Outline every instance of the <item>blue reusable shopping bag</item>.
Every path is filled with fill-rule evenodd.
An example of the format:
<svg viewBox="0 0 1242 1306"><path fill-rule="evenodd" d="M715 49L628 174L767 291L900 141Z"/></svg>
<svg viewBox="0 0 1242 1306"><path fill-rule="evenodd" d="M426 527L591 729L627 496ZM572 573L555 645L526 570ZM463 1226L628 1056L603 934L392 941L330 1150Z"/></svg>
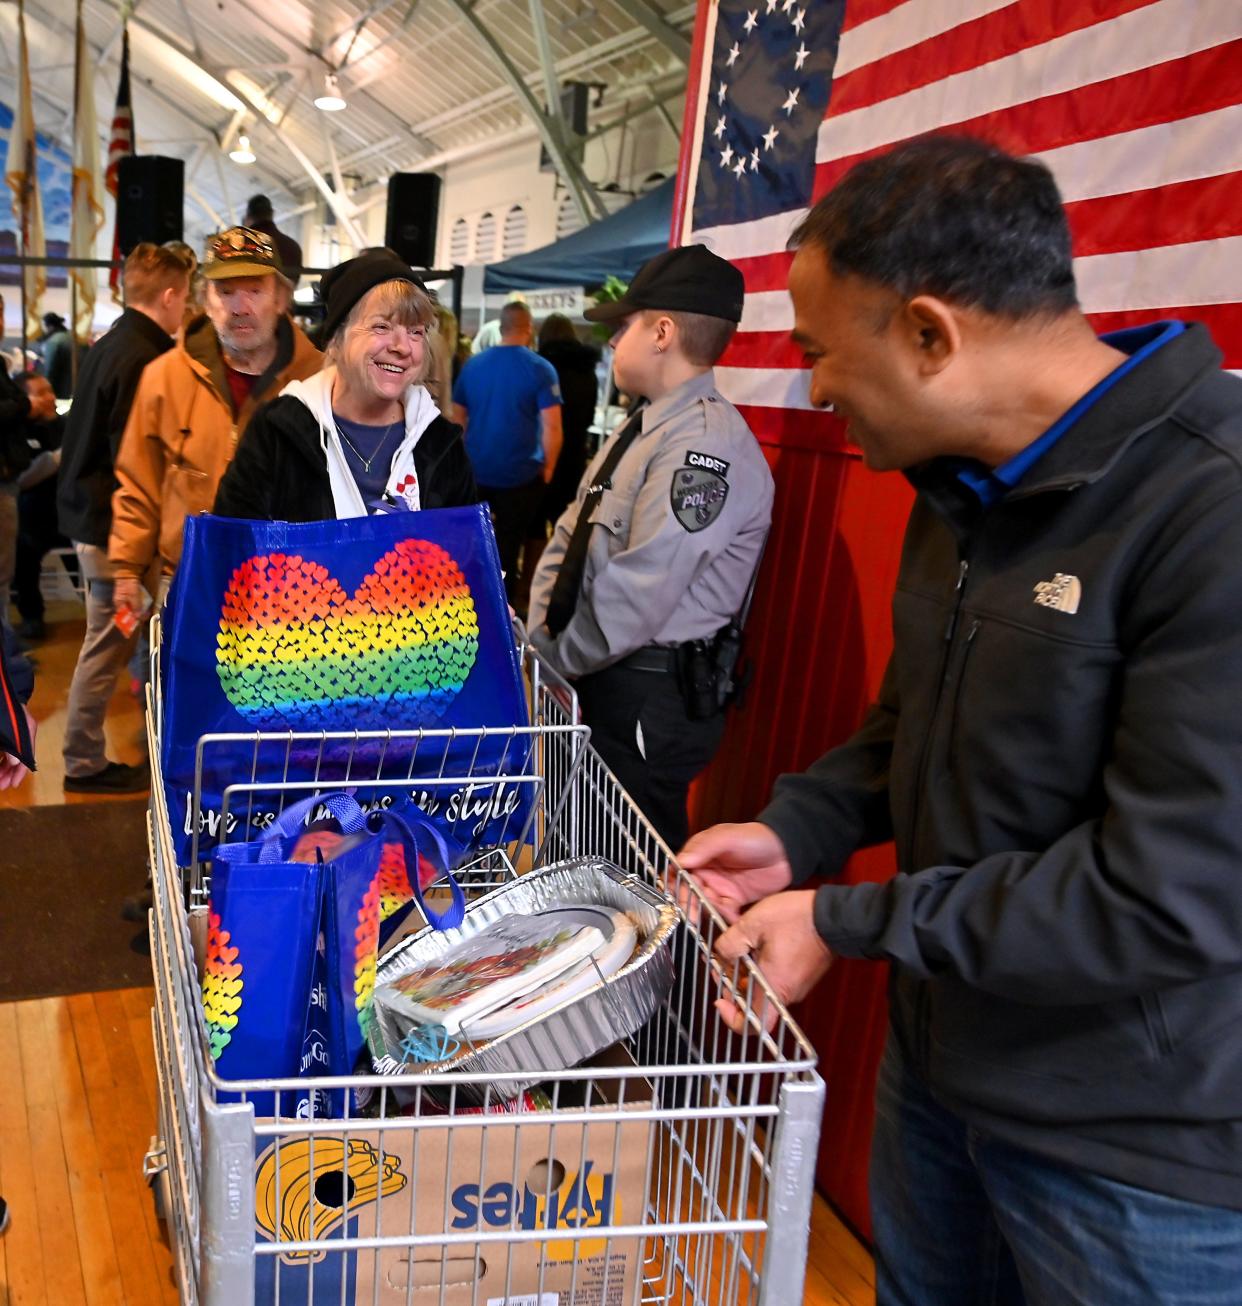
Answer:
<svg viewBox="0 0 1242 1306"><path fill-rule="evenodd" d="M195 777L201 775L197 855L203 859L221 838L237 838L240 823L264 829L288 799L278 791L291 782L319 780L326 790L364 780L391 781L391 786L363 788L358 795L368 806L414 799L451 837L475 847L518 837L530 808L534 786L488 778L534 774L530 736L503 734L414 747L409 741L291 741L288 733L526 726L528 712L490 518L482 505L309 523L255 522L200 515L186 520L183 554L164 615L161 654L164 709L161 760L178 860L188 864L193 849ZM199 742L203 735L257 733L284 738L245 741ZM230 794L226 817L225 789L240 782L252 787ZM454 789L438 782L444 775L462 778Z"/></svg>
<svg viewBox="0 0 1242 1306"><path fill-rule="evenodd" d="M350 1074L358 1061L367 1035L378 955L383 931L415 899L430 925L445 929L459 925L464 915L464 896L450 869L460 856L414 806L365 814L350 794L333 793L300 801L284 811L260 840L219 845L214 856L203 1002L210 1051L218 1074L225 1079L287 1078ZM444 913L437 912L424 901L422 886L444 874L452 901ZM343 1093L317 1096L315 1115L341 1112ZM276 1114L270 1094L253 1095L258 1114ZM294 1095L281 1106L288 1112Z"/></svg>

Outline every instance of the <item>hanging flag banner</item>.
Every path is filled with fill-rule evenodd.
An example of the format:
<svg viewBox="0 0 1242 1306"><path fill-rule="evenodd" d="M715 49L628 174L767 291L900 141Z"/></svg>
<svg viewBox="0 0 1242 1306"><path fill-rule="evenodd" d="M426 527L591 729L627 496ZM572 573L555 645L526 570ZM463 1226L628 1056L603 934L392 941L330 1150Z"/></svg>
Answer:
<svg viewBox="0 0 1242 1306"><path fill-rule="evenodd" d="M94 65L90 58L82 15L82 0L78 0L71 221L69 255L73 259L89 260L96 258L95 239L104 221L99 160L99 145L96 122ZM73 332L81 339L89 339L93 325L96 296L97 274L95 268L71 268L69 274L75 290Z"/></svg>
<svg viewBox="0 0 1242 1306"><path fill-rule="evenodd" d="M8 146L5 179L13 194L12 209L19 228L19 254L32 258L46 258L43 218L37 172L37 152L24 7L18 0L18 90ZM41 334L41 301L47 285L47 267L28 266L23 269L22 281L25 312L25 334L32 340Z"/></svg>

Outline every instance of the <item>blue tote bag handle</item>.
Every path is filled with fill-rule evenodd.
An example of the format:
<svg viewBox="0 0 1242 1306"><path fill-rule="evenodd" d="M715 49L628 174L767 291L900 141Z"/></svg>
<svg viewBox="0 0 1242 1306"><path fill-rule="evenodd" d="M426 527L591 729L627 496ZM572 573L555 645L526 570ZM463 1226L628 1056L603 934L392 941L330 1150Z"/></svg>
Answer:
<svg viewBox="0 0 1242 1306"><path fill-rule="evenodd" d="M324 806L338 823L343 834L352 834L366 829L366 816L351 794L337 791L304 799L286 808L264 833L258 844L259 854L257 859L260 864L278 863L285 860L284 842L297 834L307 814L318 805ZM253 843L247 842L219 844L213 855L219 860L230 863L253 861Z"/></svg>
<svg viewBox="0 0 1242 1306"><path fill-rule="evenodd" d="M461 925L465 914L465 894L452 872L449 849L440 831L430 822L418 821L418 830L429 838L439 855L439 861L446 874L452 900L450 906L442 913L438 913L425 903L418 871L418 832L404 816L391 810L384 810L377 814L378 831L395 834L403 846L407 876L419 907L427 921L437 930L448 930Z"/></svg>

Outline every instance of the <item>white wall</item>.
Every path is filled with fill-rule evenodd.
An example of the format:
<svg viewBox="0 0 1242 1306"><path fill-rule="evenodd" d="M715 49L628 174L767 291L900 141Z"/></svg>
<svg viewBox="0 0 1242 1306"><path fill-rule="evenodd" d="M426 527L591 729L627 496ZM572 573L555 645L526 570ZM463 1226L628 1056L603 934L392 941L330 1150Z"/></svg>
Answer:
<svg viewBox="0 0 1242 1306"><path fill-rule="evenodd" d="M556 173L539 171L540 142L534 138L453 164L445 170L437 245L441 266L449 265L453 225L459 217L467 221L472 236L469 263L499 260L504 215L514 204L521 204L527 215L526 249L535 249L552 242L557 235L557 212L566 187L558 187ZM676 169L679 143L661 115L651 111L589 143L583 164L587 176L598 189L613 184L625 191L638 191L644 178L656 170L670 176ZM475 238L480 218L487 211L496 217L496 238L491 254L477 250ZM676 99L667 105L675 122L680 122L682 104ZM619 194L610 207L618 207L630 197Z"/></svg>

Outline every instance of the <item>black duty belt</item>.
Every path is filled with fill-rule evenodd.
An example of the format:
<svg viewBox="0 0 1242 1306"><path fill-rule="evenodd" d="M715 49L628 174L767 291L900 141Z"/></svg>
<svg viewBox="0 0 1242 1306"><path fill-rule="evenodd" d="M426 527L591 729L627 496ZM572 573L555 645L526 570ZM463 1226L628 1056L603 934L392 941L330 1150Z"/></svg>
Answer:
<svg viewBox="0 0 1242 1306"><path fill-rule="evenodd" d="M629 670L662 673L675 673L678 648L674 646L647 645L611 665Z"/></svg>

